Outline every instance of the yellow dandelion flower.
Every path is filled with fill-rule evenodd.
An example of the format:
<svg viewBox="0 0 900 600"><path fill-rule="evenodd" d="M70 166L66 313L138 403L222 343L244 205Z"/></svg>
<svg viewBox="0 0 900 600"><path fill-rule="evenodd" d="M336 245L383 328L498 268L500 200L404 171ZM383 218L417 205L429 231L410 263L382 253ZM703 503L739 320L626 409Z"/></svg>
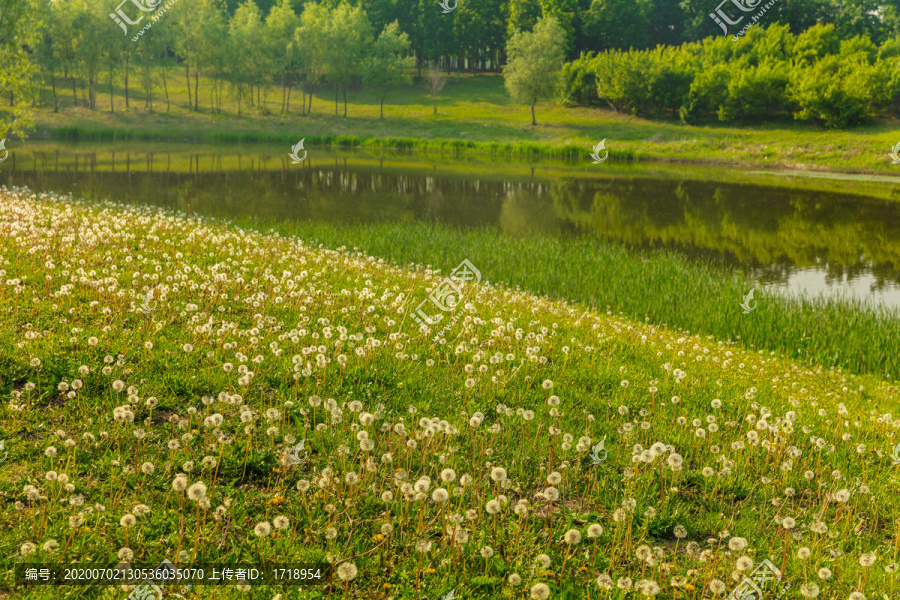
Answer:
<svg viewBox="0 0 900 600"><path fill-rule="evenodd" d="M281 496L277 496L273 498L270 501L271 504L279 505L283 503L285 499Z"/></svg>

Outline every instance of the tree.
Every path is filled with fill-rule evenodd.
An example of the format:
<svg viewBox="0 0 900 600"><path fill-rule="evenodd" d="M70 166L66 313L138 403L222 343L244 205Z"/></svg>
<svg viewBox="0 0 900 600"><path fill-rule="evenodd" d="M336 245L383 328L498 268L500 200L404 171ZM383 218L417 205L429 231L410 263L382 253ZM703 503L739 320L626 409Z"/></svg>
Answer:
<svg viewBox="0 0 900 600"><path fill-rule="evenodd" d="M517 31L531 31L542 15L542 10L540 0L510 0L509 5L508 36L510 37Z"/></svg>
<svg viewBox="0 0 900 600"><path fill-rule="evenodd" d="M282 115L289 112L290 94L290 79L297 67L299 59L299 48L293 43L294 35L300 24L300 18L295 12L293 6L293 0L280 0L277 6L273 8L266 19L265 28L265 39L268 54L273 60L272 68L273 72L280 73L283 93L281 111Z"/></svg>
<svg viewBox="0 0 900 600"><path fill-rule="evenodd" d="M383 119L383 108L385 92L389 87L409 82L411 78L406 71L414 66L414 58L409 56L410 42L406 33L401 32L398 24L395 20L383 30L374 44L370 54L365 61L364 66L363 85L378 91L380 96L380 118Z"/></svg>
<svg viewBox="0 0 900 600"><path fill-rule="evenodd" d="M252 106L253 100L253 87L257 90L257 109L263 111L260 89L268 79L271 62L264 46L266 39L261 13L254 0L245 0L234 13L229 25L229 51L228 70L239 104L239 112L242 97L248 95Z"/></svg>
<svg viewBox="0 0 900 600"><path fill-rule="evenodd" d="M328 68L326 52L330 15L330 11L322 5L311 3L306 5L301 17L301 27L295 31L294 40L294 47L301 50L301 63L300 67L303 73L303 78L310 96L307 112L311 112L311 108L314 90L324 78Z"/></svg>
<svg viewBox="0 0 900 600"><path fill-rule="evenodd" d="M332 12L326 36L325 57L329 81L335 86L335 116L338 112L338 90L343 89L344 109L343 117L347 117L347 87L361 71L361 67L373 37L371 26L365 13L361 8L342 3Z"/></svg>
<svg viewBox="0 0 900 600"><path fill-rule="evenodd" d="M566 32L555 17L550 16L540 19L532 32L515 32L509 41L507 47L508 64L504 70L505 86L514 101L531 105L532 125L536 125L535 112L535 105L539 99L553 95L557 90L560 74L565 58Z"/></svg>
<svg viewBox="0 0 900 600"><path fill-rule="evenodd" d="M167 16L166 28L172 27L178 31L172 35L176 52L184 60L189 99L189 107L196 111L199 106L198 90L199 86L199 74L201 67L220 73L223 60L223 51L226 47L227 39L227 25L223 8L218 0L191 0L191 2L177 2L171 11L171 17ZM190 71L193 66L194 86L191 95Z"/></svg>
<svg viewBox="0 0 900 600"><path fill-rule="evenodd" d="M641 5L637 4L632 0L593 0L589 10L584 14L584 32L591 43L590 50L622 49L626 50L632 48L641 49L646 48L650 40L648 35L649 21Z"/></svg>
<svg viewBox="0 0 900 600"><path fill-rule="evenodd" d="M446 82L446 78L441 74L440 70L436 64L432 64L425 81L425 85L432 99L434 114L437 115L437 99Z"/></svg>
<svg viewBox="0 0 900 600"><path fill-rule="evenodd" d="M33 70L33 64L26 48L34 45L38 40L38 35L42 26L35 8L29 5L29 0L4 0L0 5L0 93L10 98L11 113L6 111L0 112L0 137L5 137L10 128L17 136L24 137L26 129L33 124L33 115L31 106L25 102L25 90Z"/></svg>

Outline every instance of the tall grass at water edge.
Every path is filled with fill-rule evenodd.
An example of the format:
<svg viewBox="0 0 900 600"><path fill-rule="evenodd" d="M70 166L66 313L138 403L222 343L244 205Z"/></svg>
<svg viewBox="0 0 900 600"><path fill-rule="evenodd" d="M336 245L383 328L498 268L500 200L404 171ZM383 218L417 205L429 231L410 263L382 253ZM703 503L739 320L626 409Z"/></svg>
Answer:
<svg viewBox="0 0 900 600"><path fill-rule="evenodd" d="M443 225L418 223L341 226L305 223L273 224L247 219L241 225L259 229L272 227L281 234L296 235L309 242L335 248L346 245L399 264L429 264L447 274L466 257L481 271L483 279L590 307L603 308L694 333L740 341L748 347L778 351L787 356L827 367L840 367L858 373L872 373L890 379L900 375L900 311L845 297L801 297L758 287L755 293L756 309L745 315L740 306L744 297L755 285L744 273L724 268L711 262L694 262L670 250L632 252L615 244L588 238L508 237L487 229L462 232Z"/></svg>

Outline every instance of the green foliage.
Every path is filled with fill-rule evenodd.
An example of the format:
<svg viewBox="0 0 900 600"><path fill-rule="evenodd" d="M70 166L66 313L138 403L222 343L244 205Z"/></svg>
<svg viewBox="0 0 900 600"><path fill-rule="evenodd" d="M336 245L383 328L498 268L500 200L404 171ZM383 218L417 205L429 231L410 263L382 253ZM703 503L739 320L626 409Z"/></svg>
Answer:
<svg viewBox="0 0 900 600"><path fill-rule="evenodd" d="M408 36L400 30L396 21L386 26L375 42L363 66L363 84L380 92L382 103L381 118L383 118L383 102L385 91L392 86L410 82L410 78L407 71L413 64L415 58L408 56L410 45Z"/></svg>
<svg viewBox="0 0 900 600"><path fill-rule="evenodd" d="M861 124L881 114L897 114L900 107L900 77L896 68L900 63L900 42L893 38L880 47L863 35L842 40L835 34L835 27L818 25L795 37L785 26L776 25L766 29L755 27L737 41L721 37L673 48L602 52L593 59L581 58L564 68L562 98L571 103L591 104L593 98L585 98L584 88L592 73L597 86L597 97L607 102L614 110L649 117L677 115L686 123L697 123L713 119L729 122L753 123L790 117L823 124L828 127L846 127Z"/></svg>
<svg viewBox="0 0 900 600"><path fill-rule="evenodd" d="M596 74L593 64L594 57L590 54L583 54L579 58L564 65L561 72L561 89L563 102L568 105L577 104L587 106L600 104L597 94Z"/></svg>
<svg viewBox="0 0 900 600"><path fill-rule="evenodd" d="M33 60L26 48L35 44L38 40L42 23L40 17L43 7L37 7L37 0L3 0L0 4L0 95L10 99L11 111L8 106L0 110L0 139L5 137L8 129L20 136L24 136L26 130L33 122L33 115L31 107L27 101L25 92L34 69Z"/></svg>
<svg viewBox="0 0 900 600"><path fill-rule="evenodd" d="M508 63L504 71L505 85L512 98L517 102L530 105L532 110L532 123L535 124L534 105L539 99L551 96L556 93L564 58L565 31L555 17L543 17L535 26L532 32L516 32L512 37L507 47Z"/></svg>

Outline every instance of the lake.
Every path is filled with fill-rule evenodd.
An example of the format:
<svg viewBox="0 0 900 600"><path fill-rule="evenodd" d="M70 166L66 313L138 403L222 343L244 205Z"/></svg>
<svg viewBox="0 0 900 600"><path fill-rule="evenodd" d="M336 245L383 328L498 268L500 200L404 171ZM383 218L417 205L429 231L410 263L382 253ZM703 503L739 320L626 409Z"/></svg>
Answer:
<svg viewBox="0 0 900 600"><path fill-rule="evenodd" d="M766 172L696 166L632 164L578 162L407 154L385 151L337 151L309 147L302 163L291 164L287 148L266 146L227 147L193 144L27 142L0 163L0 183L133 204L151 205L225 219L248 216L274 220L304 220L341 224L379 222L437 221L461 228L488 227L508 235L593 236L637 250L668 248L697 259L743 270L765 285L794 293L860 298L889 307L900 307L900 177L835 176L812 173Z"/></svg>

